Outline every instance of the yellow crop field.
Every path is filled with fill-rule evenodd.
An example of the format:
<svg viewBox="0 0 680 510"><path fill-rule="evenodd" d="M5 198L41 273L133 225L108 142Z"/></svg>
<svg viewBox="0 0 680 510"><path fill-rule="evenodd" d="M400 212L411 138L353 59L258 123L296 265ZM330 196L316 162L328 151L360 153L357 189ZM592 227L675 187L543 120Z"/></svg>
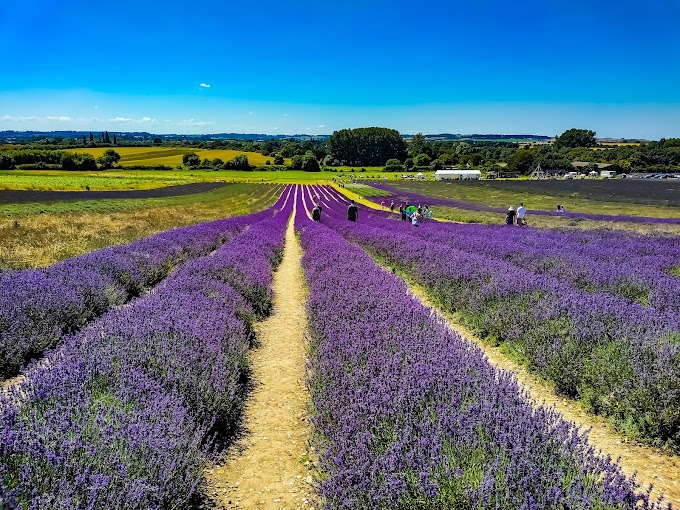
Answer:
<svg viewBox="0 0 680 510"><path fill-rule="evenodd" d="M215 150L172 147L113 147L113 148L121 157L119 166L148 165L162 165L175 166L182 165L182 156L193 151L202 159L206 158L210 160L218 158L226 162L235 157L244 154L248 157L249 163L254 166L265 165L268 159L273 165L273 156L264 156L260 153L221 149ZM69 152L88 153L97 158L102 156L110 147L100 147L96 148L87 148L69 149ZM285 159L286 164L290 164L290 159Z"/></svg>

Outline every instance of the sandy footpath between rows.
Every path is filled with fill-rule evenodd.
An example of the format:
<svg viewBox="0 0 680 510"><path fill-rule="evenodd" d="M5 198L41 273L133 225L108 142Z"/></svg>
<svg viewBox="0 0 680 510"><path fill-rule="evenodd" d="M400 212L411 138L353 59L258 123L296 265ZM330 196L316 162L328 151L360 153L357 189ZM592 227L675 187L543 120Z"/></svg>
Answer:
<svg viewBox="0 0 680 510"><path fill-rule="evenodd" d="M251 352L251 357L255 387L246 404L244 419L246 434L230 451L224 464L208 469L206 495L219 508L272 509L303 509L317 507L313 488L314 474L309 441L311 428L308 419L309 395L305 386L306 361L304 337L307 325L305 279L300 265L302 250L295 236L292 218L287 228L283 260L273 278L274 299L272 316L257 325L257 335L261 346Z"/></svg>

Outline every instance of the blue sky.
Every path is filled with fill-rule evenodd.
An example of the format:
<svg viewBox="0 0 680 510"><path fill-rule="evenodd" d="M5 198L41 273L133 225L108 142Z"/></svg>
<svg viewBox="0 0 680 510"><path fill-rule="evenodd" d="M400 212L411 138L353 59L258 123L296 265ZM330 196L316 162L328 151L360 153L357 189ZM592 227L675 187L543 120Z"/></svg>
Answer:
<svg viewBox="0 0 680 510"><path fill-rule="evenodd" d="M490 0L417 2L354 0L339 2L280 1L100 2L24 0L0 3L0 47L3 71L0 75L0 129L41 130L63 129L125 131L141 130L159 133L254 132L263 133L328 133L341 128L380 125L411 133L528 133L554 135L572 127L595 129L599 136L650 138L680 136L680 0L656 0L647 4L632 1L552 0L516 2Z"/></svg>

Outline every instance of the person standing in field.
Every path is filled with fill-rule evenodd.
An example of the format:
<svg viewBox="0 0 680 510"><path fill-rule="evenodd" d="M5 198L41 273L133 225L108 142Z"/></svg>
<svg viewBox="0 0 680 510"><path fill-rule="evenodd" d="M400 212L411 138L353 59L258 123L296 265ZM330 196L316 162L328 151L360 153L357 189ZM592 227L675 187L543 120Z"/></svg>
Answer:
<svg viewBox="0 0 680 510"><path fill-rule="evenodd" d="M414 211L411 217L411 222L414 227L419 227L421 218L422 217L419 211L417 210L415 211Z"/></svg>
<svg viewBox="0 0 680 510"><path fill-rule="evenodd" d="M505 223L508 225L513 225L515 221L516 213L513 207L511 206L508 211L506 216Z"/></svg>
<svg viewBox="0 0 680 510"><path fill-rule="evenodd" d="M381 209L381 211L384 211L385 205L385 201L383 201L385 200L381 201L380 205Z"/></svg>
<svg viewBox="0 0 680 510"><path fill-rule="evenodd" d="M404 204L400 205L399 211L400 213L402 222L407 220L407 215L406 210Z"/></svg>
<svg viewBox="0 0 680 510"><path fill-rule="evenodd" d="M517 225L526 225L525 214L526 216L526 210L522 202L516 212L517 214Z"/></svg>
<svg viewBox="0 0 680 510"><path fill-rule="evenodd" d="M390 207L390 211L393 212L394 212L394 208L395 206L394 201L391 201Z"/></svg>
<svg viewBox="0 0 680 510"><path fill-rule="evenodd" d="M347 214L347 219L350 221L356 222L358 218L358 208L356 205L354 200L350 200L352 201L348 207Z"/></svg>
<svg viewBox="0 0 680 510"><path fill-rule="evenodd" d="M320 222L322 208L320 204L318 202L313 209L312 212L312 219L317 222Z"/></svg>

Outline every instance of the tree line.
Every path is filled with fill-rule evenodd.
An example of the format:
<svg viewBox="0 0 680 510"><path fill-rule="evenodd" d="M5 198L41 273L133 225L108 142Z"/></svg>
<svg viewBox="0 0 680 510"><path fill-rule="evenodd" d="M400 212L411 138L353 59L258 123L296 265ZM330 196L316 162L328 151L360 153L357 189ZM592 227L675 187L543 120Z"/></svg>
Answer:
<svg viewBox="0 0 680 510"><path fill-rule="evenodd" d="M176 140L168 143L158 137L146 141L146 146L166 146L187 148L183 166L222 169L248 170L252 168L245 156L226 161L201 159L191 149L226 149L260 153L271 158L267 164L274 169L284 168L284 158L291 158L290 169L313 171L340 166L383 166L386 171L433 170L452 165L502 171L507 174L526 175L539 165L545 169L572 170L572 161L617 164L624 172L654 172L665 173L680 172L680 139L663 139L656 142L643 142L639 145L598 146L595 131L584 129L570 129L556 137L553 144L521 145L514 141L498 140L461 141L457 140L428 140L421 132L406 140L397 130L379 127L336 130L327 140L316 139L222 140ZM86 154L73 155L57 145L32 144L21 150L0 152L0 168L4 169L32 165L43 168L94 169L98 167L108 168L118 163L109 152L97 160ZM104 130L98 138L92 133L81 141L87 145L128 143Z"/></svg>
<svg viewBox="0 0 680 510"><path fill-rule="evenodd" d="M120 155L112 149L106 150L102 156L96 159L90 154L56 150L23 149L0 152L0 169L52 169L75 170L94 170L112 168L120 161Z"/></svg>

